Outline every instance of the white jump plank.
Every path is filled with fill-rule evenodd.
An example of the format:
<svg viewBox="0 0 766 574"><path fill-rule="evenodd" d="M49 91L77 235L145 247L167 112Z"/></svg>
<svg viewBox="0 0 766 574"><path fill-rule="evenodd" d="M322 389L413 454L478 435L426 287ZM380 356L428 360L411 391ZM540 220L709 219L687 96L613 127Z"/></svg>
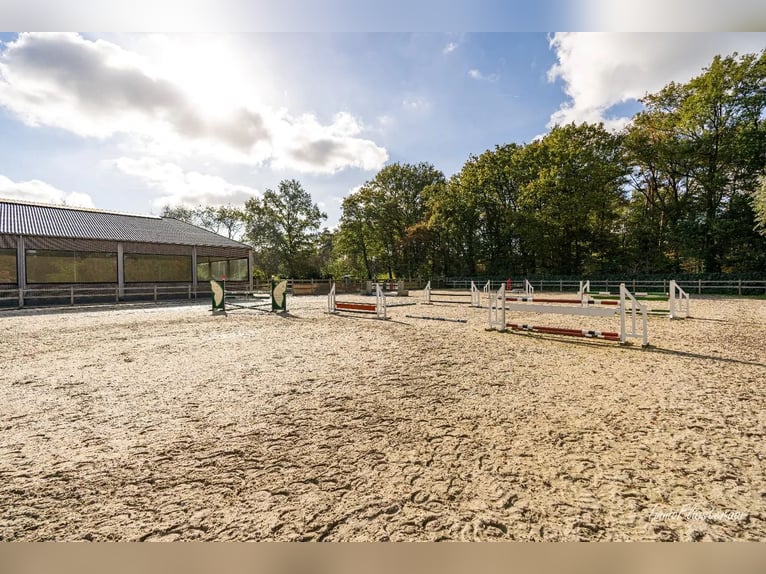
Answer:
<svg viewBox="0 0 766 574"><path fill-rule="evenodd" d="M526 303L506 303L506 309L519 312L538 313L561 314L567 315L590 316L614 317L616 312L616 308L594 307L577 307L560 305L560 306Z"/></svg>

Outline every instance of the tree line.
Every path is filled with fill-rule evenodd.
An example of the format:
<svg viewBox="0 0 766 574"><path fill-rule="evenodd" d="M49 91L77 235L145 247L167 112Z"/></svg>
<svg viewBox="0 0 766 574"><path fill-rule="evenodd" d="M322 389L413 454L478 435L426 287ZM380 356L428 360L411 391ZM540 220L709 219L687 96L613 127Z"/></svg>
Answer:
<svg viewBox="0 0 766 574"><path fill-rule="evenodd" d="M253 245L258 275L388 277L551 275L586 276L698 273L766 273L766 49L759 54L719 56L700 75L685 83L672 83L640 100L644 107L621 132L612 133L599 124L560 125L530 144L508 143L469 157L459 172L448 178L430 163L396 163L388 165L343 201L339 226L332 231L322 227L326 217L297 180L287 180L241 207L164 208L163 215L178 217Z"/></svg>

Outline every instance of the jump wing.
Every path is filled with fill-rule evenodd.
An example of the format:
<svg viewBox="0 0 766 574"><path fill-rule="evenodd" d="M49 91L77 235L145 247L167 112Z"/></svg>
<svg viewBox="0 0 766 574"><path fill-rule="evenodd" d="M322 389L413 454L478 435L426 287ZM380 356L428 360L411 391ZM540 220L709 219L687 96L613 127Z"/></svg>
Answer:
<svg viewBox="0 0 766 574"><path fill-rule="evenodd" d="M212 293L212 299L213 309L218 309L223 308L224 298L224 292L223 288L219 282L215 280L210 280L211 289Z"/></svg>
<svg viewBox="0 0 766 574"><path fill-rule="evenodd" d="M286 302L287 280L282 280L273 288L272 297L272 310L286 310Z"/></svg>

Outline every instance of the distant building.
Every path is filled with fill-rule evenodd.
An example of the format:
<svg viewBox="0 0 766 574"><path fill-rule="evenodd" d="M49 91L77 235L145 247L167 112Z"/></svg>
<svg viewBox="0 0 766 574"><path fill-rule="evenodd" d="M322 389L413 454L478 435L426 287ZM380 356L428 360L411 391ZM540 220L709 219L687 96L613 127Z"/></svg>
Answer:
<svg viewBox="0 0 766 574"><path fill-rule="evenodd" d="M252 252L250 246L187 223L174 219L143 215L132 215L91 209L37 204L0 199L0 292L4 291L6 300L11 299L10 292L21 290L19 305L23 304L24 291L42 293L47 289L50 293L64 292L61 288L91 288L92 293L118 300L134 298L150 286L183 288L195 296L199 286L209 292L208 280L212 277L247 283L252 289Z"/></svg>

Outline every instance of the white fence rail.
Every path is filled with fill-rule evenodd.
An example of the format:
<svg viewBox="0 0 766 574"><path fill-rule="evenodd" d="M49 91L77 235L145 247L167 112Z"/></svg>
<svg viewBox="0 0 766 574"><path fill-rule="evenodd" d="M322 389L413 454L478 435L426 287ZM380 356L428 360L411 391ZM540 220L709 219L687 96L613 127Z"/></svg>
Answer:
<svg viewBox="0 0 766 574"><path fill-rule="evenodd" d="M209 285L201 280L196 290L191 283L166 285L160 284L128 285L121 290L116 286L65 285L35 286L20 290L12 286L6 287L0 286L0 308L13 308L27 306L71 305L91 303L117 303L135 301L193 300L210 296ZM742 296L766 295L766 280L677 280L677 285L690 295L721 294ZM670 294L671 280L590 280L590 292L618 292L620 282L633 292L641 292ZM582 280L534 280L514 279L512 288L524 288L531 292L579 292ZM431 285L434 289L447 290L451 289L470 291L472 282L483 285L486 298L490 290L495 291L502 285L507 285L507 280L489 280L485 278L463 279L447 279L431 279ZM314 294L328 293L333 280L289 280L289 292L311 286L319 288ZM348 278L337 283L350 289L363 289L368 281ZM422 290L429 281L423 279L404 279L405 289ZM383 291L398 289L397 282L380 281ZM269 290L269 283L254 282L255 289Z"/></svg>
<svg viewBox="0 0 766 574"><path fill-rule="evenodd" d="M210 286L201 284L195 291L191 284L178 284L172 285L150 284L137 286L127 286L121 289L116 286L57 286L33 287L22 289L12 289L0 288L0 308L7 308L87 304L112 304L128 302L150 301L191 300L210 297Z"/></svg>
<svg viewBox="0 0 766 574"><path fill-rule="evenodd" d="M700 295L709 294L728 294L741 296L766 294L766 280L676 280L677 285L687 293ZM612 280L589 280L591 292L609 291L615 293L619 293L619 284L623 283L633 292L652 292L669 294L671 278L666 280L646 280L634 279ZM582 280L538 280L528 281L537 292L577 292L581 287ZM438 281L432 280L432 287L443 289L469 289L471 281L486 281L486 279L473 279L446 279ZM507 281L503 280L491 280L491 288L496 289ZM513 280L512 286L521 285L523 281L519 280Z"/></svg>

